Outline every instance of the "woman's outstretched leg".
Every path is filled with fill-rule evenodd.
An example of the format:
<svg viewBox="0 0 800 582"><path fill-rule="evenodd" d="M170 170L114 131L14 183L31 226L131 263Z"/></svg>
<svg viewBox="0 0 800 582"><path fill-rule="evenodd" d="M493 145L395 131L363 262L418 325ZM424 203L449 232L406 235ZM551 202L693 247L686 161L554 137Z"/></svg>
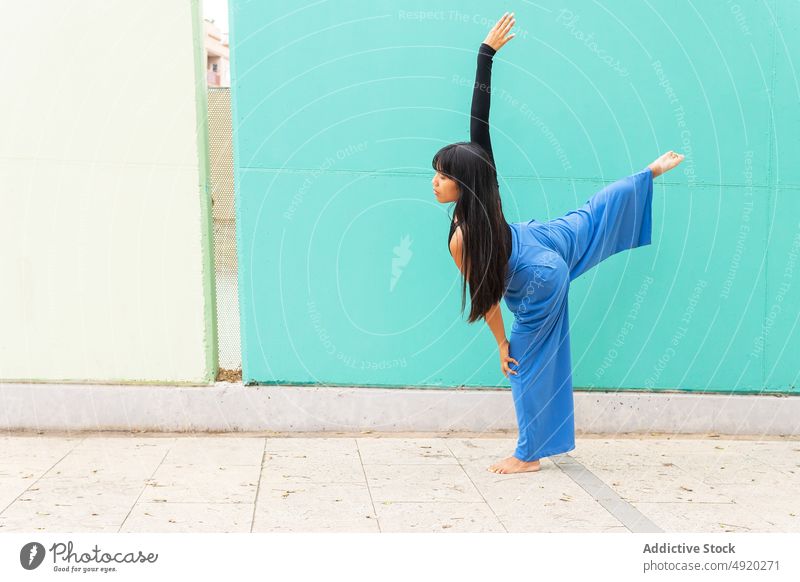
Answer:
<svg viewBox="0 0 800 582"><path fill-rule="evenodd" d="M569 279L573 280L610 256L624 250L651 244L653 178L677 166L684 157L680 154L670 151L658 158L641 171L616 181L604 187L590 197L584 205L562 216L535 226L550 242L553 249L561 255L569 269Z"/></svg>

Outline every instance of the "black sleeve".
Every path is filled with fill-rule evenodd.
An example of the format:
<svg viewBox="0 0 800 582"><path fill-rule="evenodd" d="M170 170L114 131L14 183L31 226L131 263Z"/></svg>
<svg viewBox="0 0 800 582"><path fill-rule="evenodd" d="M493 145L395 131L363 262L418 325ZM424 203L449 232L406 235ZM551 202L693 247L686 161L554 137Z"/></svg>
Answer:
<svg viewBox="0 0 800 582"><path fill-rule="evenodd" d="M470 135L471 141L476 142L482 146L489 155L490 161L494 166L494 161L489 129L490 90L492 59L496 51L489 45L481 43L478 53L476 73L471 108Z"/></svg>

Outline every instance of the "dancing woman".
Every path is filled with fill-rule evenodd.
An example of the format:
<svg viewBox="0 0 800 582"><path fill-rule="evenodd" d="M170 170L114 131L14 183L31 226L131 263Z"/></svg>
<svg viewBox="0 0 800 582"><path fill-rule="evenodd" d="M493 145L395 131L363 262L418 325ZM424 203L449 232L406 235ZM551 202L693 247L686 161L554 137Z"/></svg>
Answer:
<svg viewBox="0 0 800 582"><path fill-rule="evenodd" d="M507 224L503 212L489 131L490 87L492 60L497 51L515 36L510 31L515 22L513 13L506 13L493 27L479 48L471 108L470 141L448 144L436 153L431 164L436 172L431 183L437 200L442 203L456 202L449 237L449 250L462 275L462 312L468 285L471 301L469 324L484 318L498 343L502 373L510 380L519 433L515 454L487 468L496 473L539 471L541 458L574 450L574 418L567 295L571 281L612 254L651 243L651 206L654 178L677 166L685 156L670 150L642 170L600 189L581 207L546 223L535 220ZM502 297L514 315L510 338L506 338L500 307Z"/></svg>

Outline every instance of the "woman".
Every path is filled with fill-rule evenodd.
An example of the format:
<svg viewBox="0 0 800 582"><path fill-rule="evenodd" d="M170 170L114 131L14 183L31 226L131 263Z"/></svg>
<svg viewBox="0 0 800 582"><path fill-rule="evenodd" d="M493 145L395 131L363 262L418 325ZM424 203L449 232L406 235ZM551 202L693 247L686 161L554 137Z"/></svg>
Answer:
<svg viewBox="0 0 800 582"><path fill-rule="evenodd" d="M492 58L514 35L509 33L515 22L513 13L506 13L495 25L479 48L471 108L470 141L443 146L433 157L433 189L439 203L456 202L450 230L449 249L462 275L462 312L468 284L472 303L468 323L484 318L498 343L502 373L510 379L519 432L515 454L487 468L494 473L514 473L540 470L539 458L571 451L575 446L567 296L570 281L612 254L651 243L652 179L677 166L685 157L670 150L641 171L602 188L581 207L546 223L533 220L510 224L504 219L488 126ZM500 307L502 297L515 316L509 341L506 337Z"/></svg>

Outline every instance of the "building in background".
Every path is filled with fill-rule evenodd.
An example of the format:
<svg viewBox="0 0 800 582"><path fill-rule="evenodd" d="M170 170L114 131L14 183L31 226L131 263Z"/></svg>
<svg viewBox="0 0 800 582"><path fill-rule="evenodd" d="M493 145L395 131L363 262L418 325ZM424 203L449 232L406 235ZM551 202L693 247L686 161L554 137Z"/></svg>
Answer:
<svg viewBox="0 0 800 582"><path fill-rule="evenodd" d="M16 87L2 94L0 109L5 113L0 151L0 199L7 221L2 230L6 242L0 255L0 271L8 275L0 289L0 419L3 429L23 424L8 417L16 406L4 396L9 382L35 383L208 385L216 380L218 361L207 137L198 128L207 111L204 68L205 28L200 1L176 2L149 0L104 3L101 12L90 2L74 2L66 10L60 0L10 3L3 14L12 23L3 33L16 55L4 64ZM64 76L63 46L82 57L80 82L58 83L54 98L53 84ZM132 72L147 62L147 83L131 85ZM157 17L158 29L142 29L141 23ZM109 259L109 248L119 255Z"/></svg>
<svg viewBox="0 0 800 582"><path fill-rule="evenodd" d="M206 76L208 86L213 87L230 87L229 59L229 44L226 32L224 33L216 26L214 21L206 18L205 23Z"/></svg>

